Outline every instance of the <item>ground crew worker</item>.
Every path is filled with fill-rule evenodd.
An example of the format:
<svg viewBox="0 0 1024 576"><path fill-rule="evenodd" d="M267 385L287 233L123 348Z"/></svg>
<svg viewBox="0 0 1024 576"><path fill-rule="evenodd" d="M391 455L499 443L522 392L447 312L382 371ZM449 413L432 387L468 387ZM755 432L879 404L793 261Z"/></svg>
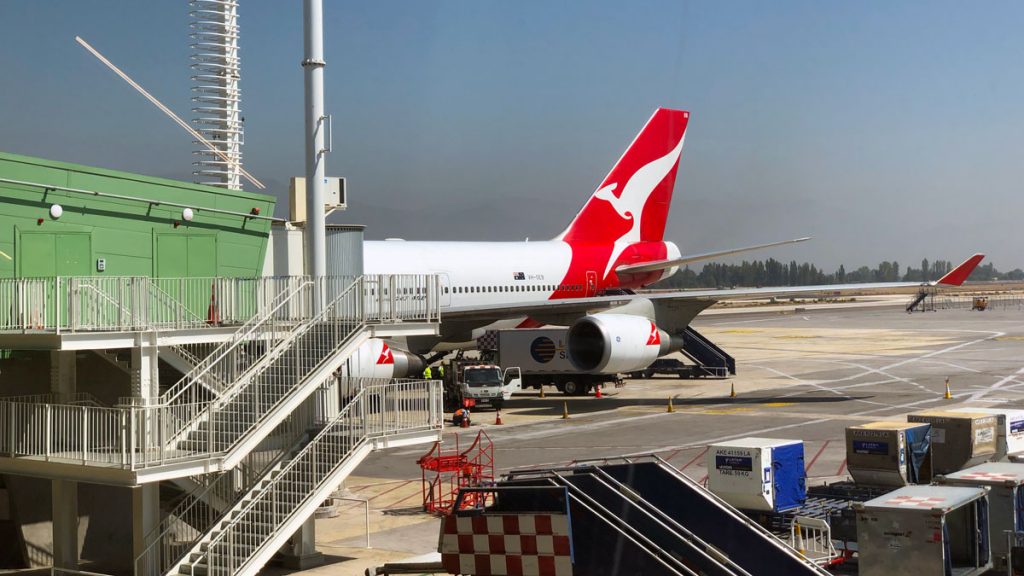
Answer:
<svg viewBox="0 0 1024 576"><path fill-rule="evenodd" d="M424 369L423 374L424 378L428 380L432 379L432 375L431 368L428 366Z"/></svg>
<svg viewBox="0 0 1024 576"><path fill-rule="evenodd" d="M461 407L456 410L453 416L453 425L462 427L463 420L464 422L465 420L467 427L470 423L470 413L468 408Z"/></svg>

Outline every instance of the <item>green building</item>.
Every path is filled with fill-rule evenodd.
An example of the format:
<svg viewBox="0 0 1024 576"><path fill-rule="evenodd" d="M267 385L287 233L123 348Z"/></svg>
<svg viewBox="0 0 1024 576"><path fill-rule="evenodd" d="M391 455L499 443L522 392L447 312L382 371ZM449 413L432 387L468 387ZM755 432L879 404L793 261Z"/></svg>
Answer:
<svg viewBox="0 0 1024 576"><path fill-rule="evenodd" d="M195 277L255 277L261 274L275 200L272 196L212 187L0 152L0 278L106 275L110 276Z"/></svg>

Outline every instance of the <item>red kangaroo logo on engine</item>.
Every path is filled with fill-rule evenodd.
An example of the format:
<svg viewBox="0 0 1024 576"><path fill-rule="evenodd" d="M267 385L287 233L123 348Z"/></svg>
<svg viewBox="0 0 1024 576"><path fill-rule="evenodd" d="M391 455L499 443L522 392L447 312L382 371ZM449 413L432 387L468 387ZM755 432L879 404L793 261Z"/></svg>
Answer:
<svg viewBox="0 0 1024 576"><path fill-rule="evenodd" d="M661 342L660 334L658 329L655 324L651 321L650 328L651 326L651 331L646 345L655 345L660 346Z"/></svg>
<svg viewBox="0 0 1024 576"><path fill-rule="evenodd" d="M382 343L383 348L379 357L376 362L377 365L383 365L394 364L394 359L393 354L391 350L386 343Z"/></svg>

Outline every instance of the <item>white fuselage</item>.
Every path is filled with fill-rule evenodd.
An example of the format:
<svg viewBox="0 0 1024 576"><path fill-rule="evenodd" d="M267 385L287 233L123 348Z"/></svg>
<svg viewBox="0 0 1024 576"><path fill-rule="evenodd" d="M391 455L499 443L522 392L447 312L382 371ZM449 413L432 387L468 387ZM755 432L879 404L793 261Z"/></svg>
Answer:
<svg viewBox="0 0 1024 576"><path fill-rule="evenodd" d="M506 304L550 299L556 292L584 294L585 287L573 284L571 288L560 284L568 271L572 253L569 245L560 241L520 242L435 242L388 240L384 241L368 241L364 243L364 273L369 274L438 274L442 280L442 307L455 307Z"/></svg>

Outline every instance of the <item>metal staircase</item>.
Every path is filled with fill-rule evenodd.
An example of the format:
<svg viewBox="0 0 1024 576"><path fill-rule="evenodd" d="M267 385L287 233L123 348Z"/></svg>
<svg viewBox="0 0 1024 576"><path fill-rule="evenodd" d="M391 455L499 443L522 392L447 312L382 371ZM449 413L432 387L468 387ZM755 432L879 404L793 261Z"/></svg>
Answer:
<svg viewBox="0 0 1024 576"><path fill-rule="evenodd" d="M433 278L425 277L426 287L409 287L417 278L359 278L349 281L317 314L309 314L316 293L324 294L309 279L279 293L165 393L153 399L125 398L114 408L0 401L0 456L8 458L2 466L10 472L85 478L88 467L104 467L104 482L133 485L228 470L235 466L329 378L371 334L370 326L393 325L404 318L431 318L432 299L400 301L401 295L424 295L434 284ZM112 476L110 469L127 471L128 475ZM46 465L34 466L28 460Z"/></svg>
<svg viewBox="0 0 1024 576"><path fill-rule="evenodd" d="M724 378L736 374L735 359L730 355L707 338L695 330L692 326L688 326L681 335L683 340L683 347L681 352L696 363L699 369L703 370L709 376Z"/></svg>
<svg viewBox="0 0 1024 576"><path fill-rule="evenodd" d="M216 350L215 346L205 343L174 346L162 346L159 350L160 359L165 362L183 375L190 373ZM206 387L212 392L218 393L227 387L228 382L223 381L216 373L207 373L201 379L200 383Z"/></svg>
<svg viewBox="0 0 1024 576"><path fill-rule="evenodd" d="M268 472L231 510L220 524L205 534L178 566L177 573L202 576L209 574L254 574L315 510L372 449L368 442L362 414L364 392L359 393L312 441L283 467Z"/></svg>
<svg viewBox="0 0 1024 576"><path fill-rule="evenodd" d="M123 350L115 349L107 350L101 349L94 351L98 356L123 372L127 374L132 374L130 352L127 353Z"/></svg>
<svg viewBox="0 0 1024 576"><path fill-rule="evenodd" d="M216 527L227 512L266 475L280 469L309 439L309 420L299 417L279 425L269 438L233 469L223 473L185 478L173 481L178 487L188 487L188 492L178 498L177 503L145 538L149 545L136 559L136 575L164 574L181 562L185 555L207 532Z"/></svg>
<svg viewBox="0 0 1024 576"><path fill-rule="evenodd" d="M219 475L208 485L198 487L168 514L149 547L136 561L136 574L184 574L200 576L211 574L255 574L374 448L378 442L408 440L417 436L429 435L435 438L443 417L439 381L377 381L364 379L346 382L332 391L348 401L337 415L321 420L311 440L304 431L299 433L295 443L277 452L274 459L263 463L259 474L236 491L238 477L228 473Z"/></svg>
<svg viewBox="0 0 1024 576"><path fill-rule="evenodd" d="M223 468L231 468L323 383L369 336L357 308L362 304L361 292L350 286L326 306L317 316L285 333L249 368L244 370L216 399L206 403L169 438L168 447L171 451L190 453L205 459L220 455L225 458ZM168 405L176 406L180 395L169 400ZM186 411L194 405L185 404Z"/></svg>
<svg viewBox="0 0 1024 576"><path fill-rule="evenodd" d="M240 319L244 307L255 304L233 332L218 326L213 338L183 345L184 337L152 341L185 375L155 398L127 397L111 408L81 396L67 397L50 394L0 399L0 472L129 486L173 480L178 489L163 484L177 503L142 540L145 550L136 560L136 574L255 574L372 449L436 441L443 421L442 392L437 381L341 380L334 373L370 336L426 333L438 319L440 286L436 276L375 276L354 278L331 278L319 286L308 278L290 280L270 298L265 290L238 290L244 297L234 298L219 288ZM145 281L127 285L144 287L125 305L87 282L67 281L73 295L87 294L97 305L67 307L71 320L64 321L58 306L53 324L123 329L141 326L154 333L174 301L192 302L187 282L160 290L156 299ZM201 327L192 316L167 322L177 327ZM116 353L103 357L121 369L122 358ZM57 280L53 292L59 293L64 284ZM314 305L327 294L328 303Z"/></svg>

